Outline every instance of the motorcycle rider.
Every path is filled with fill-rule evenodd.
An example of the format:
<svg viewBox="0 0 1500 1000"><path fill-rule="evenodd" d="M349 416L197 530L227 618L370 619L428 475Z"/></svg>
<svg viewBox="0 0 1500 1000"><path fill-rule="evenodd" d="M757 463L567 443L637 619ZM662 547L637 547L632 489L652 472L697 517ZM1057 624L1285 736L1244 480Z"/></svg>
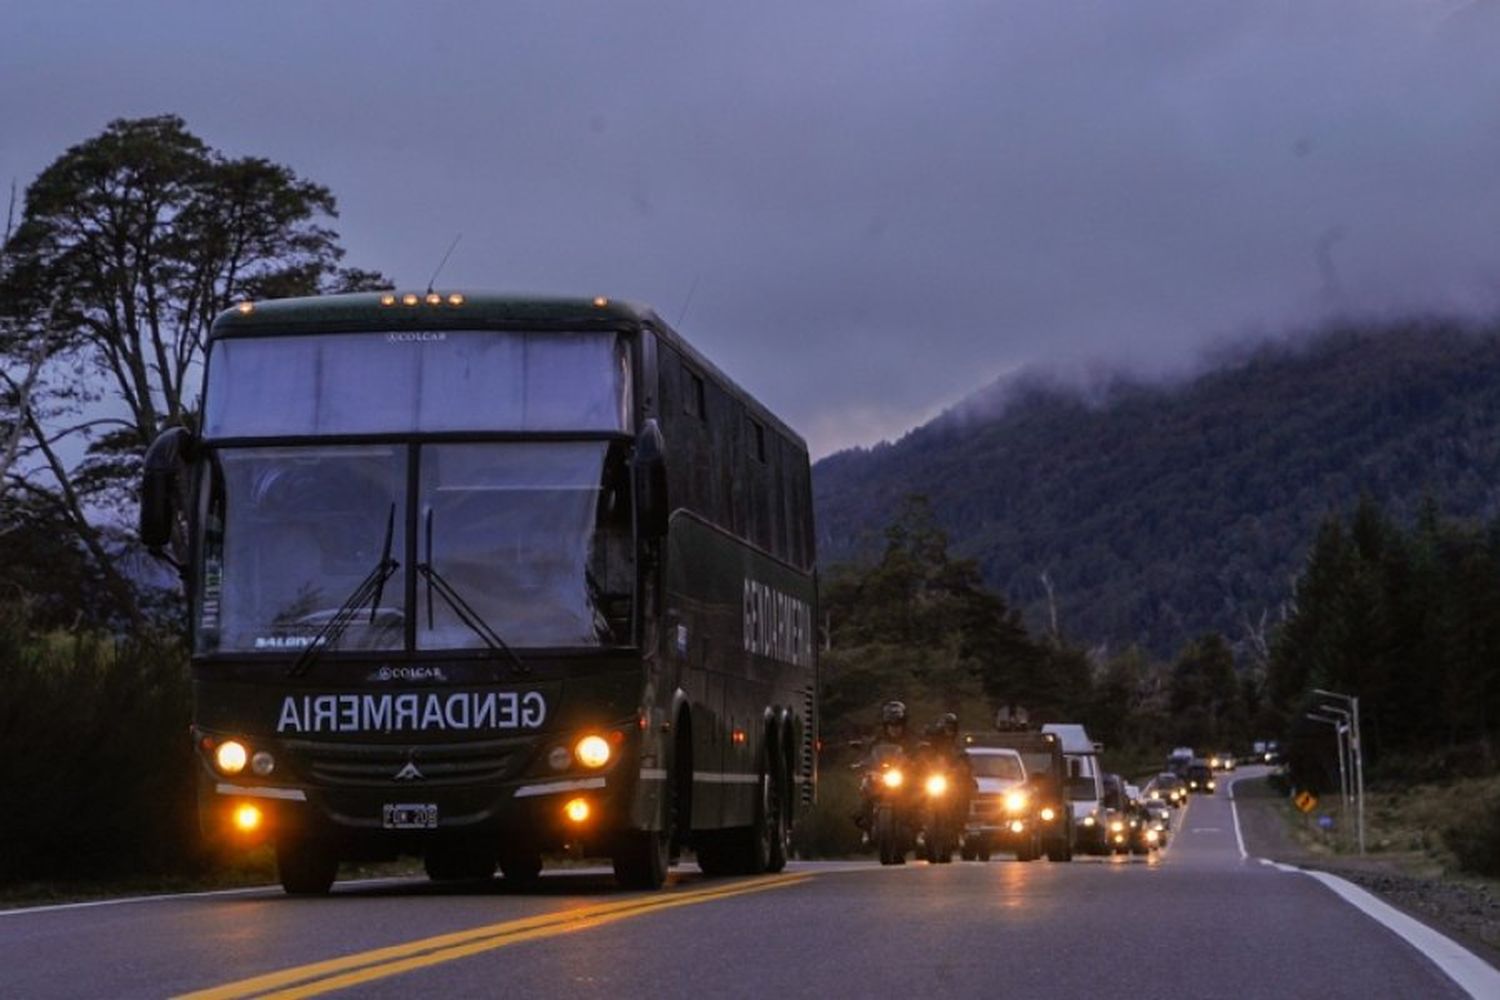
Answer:
<svg viewBox="0 0 1500 1000"><path fill-rule="evenodd" d="M892 699L881 705L879 729L868 744L868 750L864 758L854 766L858 769L867 772L878 767L879 761L892 753L892 748L902 756L912 760L914 755L908 731L908 712L903 701ZM873 802L868 795L862 795L860 808L854 817L855 824L868 835L871 823Z"/></svg>
<svg viewBox="0 0 1500 1000"><path fill-rule="evenodd" d="M927 756L935 765L943 768L950 776L950 783L954 791L953 804L955 818L961 823L967 816L971 796L977 787L968 754L964 752L959 737L959 720L955 713L950 712L945 714L929 729L929 738L924 748Z"/></svg>

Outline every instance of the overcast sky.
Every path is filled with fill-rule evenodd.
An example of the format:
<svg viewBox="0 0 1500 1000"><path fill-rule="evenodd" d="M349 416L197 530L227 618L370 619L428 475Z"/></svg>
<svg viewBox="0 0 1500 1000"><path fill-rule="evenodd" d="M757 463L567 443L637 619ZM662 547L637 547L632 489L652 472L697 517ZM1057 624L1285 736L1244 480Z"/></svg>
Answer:
<svg viewBox="0 0 1500 1000"><path fill-rule="evenodd" d="M172 113L225 154L267 156L333 189L349 263L382 270L403 286L423 286L455 234L463 236L439 286L607 295L647 302L808 438L815 455L898 435L996 377L1026 365L1121 364L1148 371L1181 369L1222 339L1312 322L1332 312L1411 310L1493 312L1500 297L1500 3L1450 0L1102 0L1093 4L1030 0L760 0L747 4L570 0L392 3L333 0L213 2L6 0L0 34L0 179L26 184L68 146L98 134L110 119Z"/></svg>

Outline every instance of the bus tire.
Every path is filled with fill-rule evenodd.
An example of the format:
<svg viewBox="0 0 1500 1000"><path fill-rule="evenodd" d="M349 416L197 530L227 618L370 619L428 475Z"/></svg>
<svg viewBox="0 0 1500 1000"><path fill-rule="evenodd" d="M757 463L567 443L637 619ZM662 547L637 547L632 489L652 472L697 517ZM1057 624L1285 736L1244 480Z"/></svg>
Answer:
<svg viewBox="0 0 1500 1000"><path fill-rule="evenodd" d="M611 858L616 881L622 888L653 891L662 888L670 868L675 828L678 824L678 778L681 772L680 762L675 762L664 785L667 797L662 809L662 828L658 830L626 831L619 834Z"/></svg>
<svg viewBox="0 0 1500 1000"><path fill-rule="evenodd" d="M329 846L312 840L277 840L275 847L278 877L285 892L290 895L324 895L328 893L337 874L338 858Z"/></svg>
<svg viewBox="0 0 1500 1000"><path fill-rule="evenodd" d="M658 890L665 883L670 861L669 838L666 831L626 831L620 835L612 856L612 864L616 881L622 888L641 890Z"/></svg>
<svg viewBox="0 0 1500 1000"><path fill-rule="evenodd" d="M765 824L769 838L769 852L764 871L768 873L777 873L784 870L790 854L790 825L789 820L790 798L790 782L781 761L777 760L767 779L768 788L766 796L765 808L769 811Z"/></svg>

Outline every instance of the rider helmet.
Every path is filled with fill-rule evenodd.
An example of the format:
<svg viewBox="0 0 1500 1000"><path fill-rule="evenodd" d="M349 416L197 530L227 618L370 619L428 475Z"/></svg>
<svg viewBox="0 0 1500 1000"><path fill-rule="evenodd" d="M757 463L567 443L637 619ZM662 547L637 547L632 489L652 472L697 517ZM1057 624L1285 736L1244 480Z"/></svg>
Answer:
<svg viewBox="0 0 1500 1000"><path fill-rule="evenodd" d="M881 717L882 725L905 725L907 718L907 709L903 702L896 700L889 700L881 707Z"/></svg>

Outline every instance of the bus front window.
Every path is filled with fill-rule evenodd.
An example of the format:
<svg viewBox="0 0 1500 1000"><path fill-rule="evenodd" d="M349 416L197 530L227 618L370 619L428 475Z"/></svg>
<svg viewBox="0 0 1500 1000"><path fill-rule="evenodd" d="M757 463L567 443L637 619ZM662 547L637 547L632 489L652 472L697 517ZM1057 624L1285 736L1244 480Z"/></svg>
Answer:
<svg viewBox="0 0 1500 1000"><path fill-rule="evenodd" d="M235 448L218 451L212 468L204 515L195 641L199 653L296 651L309 646L365 578L378 569L390 525L390 551L398 561L404 556L407 449L395 445ZM338 649L400 649L403 642L404 590L398 573L367 604L338 639Z"/></svg>
<svg viewBox="0 0 1500 1000"><path fill-rule="evenodd" d="M585 442L528 442L425 445L421 450L418 535L419 556L511 647L588 647L629 643L635 581L629 501L629 479L623 445L590 440ZM485 642L447 601L430 601L425 584L419 584L418 650L475 649Z"/></svg>

